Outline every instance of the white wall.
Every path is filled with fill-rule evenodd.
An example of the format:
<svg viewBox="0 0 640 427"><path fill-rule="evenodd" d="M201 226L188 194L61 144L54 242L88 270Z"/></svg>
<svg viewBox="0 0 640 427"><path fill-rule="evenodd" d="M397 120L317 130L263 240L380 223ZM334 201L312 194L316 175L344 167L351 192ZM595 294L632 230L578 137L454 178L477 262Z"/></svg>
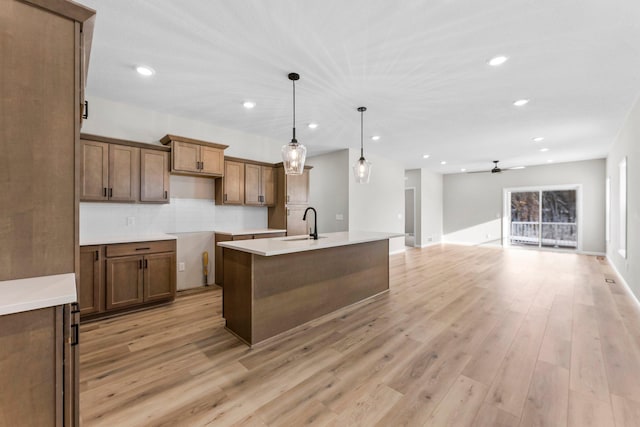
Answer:
<svg viewBox="0 0 640 427"><path fill-rule="evenodd" d="M636 297L640 300L640 101L637 101L630 113L609 154L606 163L606 173L611 181L610 241L607 245L607 256L617 270L623 277ZM621 160L626 157L627 164L627 223L626 227L627 235L626 258L622 257L618 251L620 247L620 214L619 177L618 166Z"/></svg>
<svg viewBox="0 0 640 427"><path fill-rule="evenodd" d="M347 231L349 224L349 187L347 182L350 177L349 172L350 168L348 150L341 150L327 154L307 158L307 164L313 166L310 175L310 206L315 207L318 212L318 228L321 233L330 232ZM336 216L342 216L341 220Z"/></svg>
<svg viewBox="0 0 640 427"><path fill-rule="evenodd" d="M371 161L373 165L369 184L358 184L350 173L348 181L349 193L349 230L376 231L399 233L404 236L404 170L401 164L381 157L367 155L367 160ZM396 252L404 250L404 237L390 239L390 252ZM349 149L349 165L355 163L360 156L359 150Z"/></svg>
<svg viewBox="0 0 640 427"><path fill-rule="evenodd" d="M414 188L415 200L415 217L414 244L417 248L422 246L422 206L421 199L422 195L421 169L405 170L405 188ZM404 215L408 215L406 211Z"/></svg>
<svg viewBox="0 0 640 427"><path fill-rule="evenodd" d="M500 244L502 235L503 189L516 187L582 184L582 251L603 254L605 250L605 160L593 160L529 167L522 170L512 170L497 174L484 173L472 174L453 174L444 176L443 185L443 228L445 241L472 244Z"/></svg>
<svg viewBox="0 0 640 427"><path fill-rule="evenodd" d="M422 169L421 172L421 236L421 246L425 246L442 241L443 219L443 177L440 173L435 173Z"/></svg>

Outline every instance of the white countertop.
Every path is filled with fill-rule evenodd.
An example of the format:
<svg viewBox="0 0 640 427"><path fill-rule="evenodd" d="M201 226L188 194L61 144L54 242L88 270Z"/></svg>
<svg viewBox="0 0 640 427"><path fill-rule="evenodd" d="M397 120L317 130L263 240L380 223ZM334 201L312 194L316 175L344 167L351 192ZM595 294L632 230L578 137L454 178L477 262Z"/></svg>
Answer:
<svg viewBox="0 0 640 427"><path fill-rule="evenodd" d="M0 281L0 315L5 315L76 302L77 300L75 274L73 273L38 277L4 281Z"/></svg>
<svg viewBox="0 0 640 427"><path fill-rule="evenodd" d="M90 237L80 237L80 246L98 245L107 244L130 243L150 241L173 240L178 239L175 235L160 233L155 233L151 234L135 234L124 236L114 236L98 237L94 236Z"/></svg>
<svg viewBox="0 0 640 427"><path fill-rule="evenodd" d="M281 233L286 233L287 229L237 229L233 230L216 230L215 232L216 234L231 235L249 235L258 234Z"/></svg>
<svg viewBox="0 0 640 427"><path fill-rule="evenodd" d="M352 232L319 233L321 237L317 240L309 239L306 235L298 236L278 237L265 239L247 240L218 243L218 246L255 254L263 256L271 256L327 248L388 239L405 235L398 233L368 232L361 232L357 231Z"/></svg>

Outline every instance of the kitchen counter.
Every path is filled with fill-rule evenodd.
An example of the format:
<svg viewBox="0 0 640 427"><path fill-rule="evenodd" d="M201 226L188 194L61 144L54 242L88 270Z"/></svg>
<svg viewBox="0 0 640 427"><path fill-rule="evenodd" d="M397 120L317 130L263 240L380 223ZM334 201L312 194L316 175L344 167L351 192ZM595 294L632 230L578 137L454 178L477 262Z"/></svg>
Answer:
<svg viewBox="0 0 640 427"><path fill-rule="evenodd" d="M252 345L263 342L291 329L339 309L389 291L389 239L400 235L393 233L369 232L339 232L322 234L322 238L315 241L304 236L278 237L266 239L231 241L217 244L223 251L223 315L227 329L247 344Z"/></svg>
<svg viewBox="0 0 640 427"><path fill-rule="evenodd" d="M153 241L171 240L175 240L178 238L174 235L161 233L152 233L148 234L135 234L124 236L88 237L80 237L80 246L101 245L107 244L130 243Z"/></svg>
<svg viewBox="0 0 640 427"><path fill-rule="evenodd" d="M233 230L217 230L213 233L231 236L254 235L264 234L279 233L286 233L286 229L237 229Z"/></svg>
<svg viewBox="0 0 640 427"><path fill-rule="evenodd" d="M73 273L38 277L3 281L0 281L0 315L6 315L71 303L77 302L75 274Z"/></svg>
<svg viewBox="0 0 640 427"><path fill-rule="evenodd" d="M263 256L272 256L349 245L388 239L396 237L402 237L403 234L394 233L372 232L353 231L347 232L321 233L318 240L314 240L305 235L299 236L293 236L254 240L248 240L218 243L219 246L245 252Z"/></svg>

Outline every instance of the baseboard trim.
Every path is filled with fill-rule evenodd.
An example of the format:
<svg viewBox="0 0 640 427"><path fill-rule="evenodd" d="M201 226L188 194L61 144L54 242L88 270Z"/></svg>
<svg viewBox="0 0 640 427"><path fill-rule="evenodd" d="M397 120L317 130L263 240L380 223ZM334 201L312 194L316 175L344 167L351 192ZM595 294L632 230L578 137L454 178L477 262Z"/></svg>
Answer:
<svg viewBox="0 0 640 427"><path fill-rule="evenodd" d="M425 244L416 246L414 247L420 248L424 248L432 246L439 245L443 244L445 242L437 241L436 242L432 242Z"/></svg>
<svg viewBox="0 0 640 427"><path fill-rule="evenodd" d="M625 279L619 271L616 266L608 255L605 255L605 258L610 267L611 267L619 279L626 291L631 297L635 302L638 309L640 310L640 301L636 295L632 291Z"/></svg>
<svg viewBox="0 0 640 427"><path fill-rule="evenodd" d="M406 249L404 246L402 249L399 249L395 251L391 251L390 250L389 255L394 255L398 254L403 253L407 250Z"/></svg>

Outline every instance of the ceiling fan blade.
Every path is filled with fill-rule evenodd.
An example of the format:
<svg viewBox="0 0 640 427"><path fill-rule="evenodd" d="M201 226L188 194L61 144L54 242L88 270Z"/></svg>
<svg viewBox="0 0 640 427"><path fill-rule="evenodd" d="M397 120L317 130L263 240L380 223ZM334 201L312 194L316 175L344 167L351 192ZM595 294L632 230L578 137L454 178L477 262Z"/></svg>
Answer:
<svg viewBox="0 0 640 427"><path fill-rule="evenodd" d="M485 173L491 173L491 171L488 171L485 170L481 171L473 171L465 172L468 174Z"/></svg>

